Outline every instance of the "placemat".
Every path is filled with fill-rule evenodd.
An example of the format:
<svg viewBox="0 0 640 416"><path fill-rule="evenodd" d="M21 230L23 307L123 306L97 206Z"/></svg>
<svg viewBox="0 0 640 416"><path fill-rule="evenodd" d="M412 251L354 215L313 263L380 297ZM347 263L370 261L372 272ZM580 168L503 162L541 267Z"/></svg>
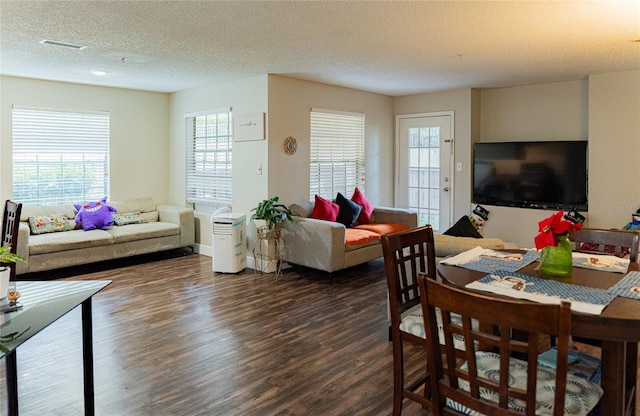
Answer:
<svg viewBox="0 0 640 416"><path fill-rule="evenodd" d="M603 271L622 273L626 273L631 260L609 255L589 254L585 253L575 252L572 255L574 267L578 267Z"/></svg>
<svg viewBox="0 0 640 416"><path fill-rule="evenodd" d="M636 271L632 271L611 287L607 291L608 293L619 296L635 299L640 299L640 272Z"/></svg>
<svg viewBox="0 0 640 416"><path fill-rule="evenodd" d="M558 304L563 300L571 301L571 309L579 312L597 315L601 314L603 309L616 297L605 290L561 282L554 280L537 278L520 274L499 270L465 286L469 288L521 299L525 299L542 303Z"/></svg>
<svg viewBox="0 0 640 416"><path fill-rule="evenodd" d="M512 253L483 248L479 246L475 248L443 260L441 262L445 264L453 265L488 273L492 273L498 270L504 270L510 272L514 272L535 261L539 258L539 253L535 250L529 250L524 253Z"/></svg>

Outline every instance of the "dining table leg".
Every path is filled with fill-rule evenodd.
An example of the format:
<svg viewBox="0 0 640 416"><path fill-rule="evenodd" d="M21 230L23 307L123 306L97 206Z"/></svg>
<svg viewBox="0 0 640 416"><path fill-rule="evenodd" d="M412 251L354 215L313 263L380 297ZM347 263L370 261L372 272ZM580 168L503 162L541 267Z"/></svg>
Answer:
<svg viewBox="0 0 640 416"><path fill-rule="evenodd" d="M638 342L630 342L626 344L626 390L632 396L628 398L628 408L632 409L632 414L635 413L638 391L637 392L638 374Z"/></svg>
<svg viewBox="0 0 640 416"><path fill-rule="evenodd" d="M7 402L7 416L18 416L18 397L17 362L16 351L14 350L7 354L5 358L6 374Z"/></svg>
<svg viewBox="0 0 640 416"><path fill-rule="evenodd" d="M601 386L604 391L603 396L600 401L601 409L606 410L607 414L621 416L625 415L625 403L627 380L626 367L626 343L622 342L606 341L602 341L601 347L602 355L601 372L602 370L601 382ZM635 409L632 409L632 415L635 414Z"/></svg>

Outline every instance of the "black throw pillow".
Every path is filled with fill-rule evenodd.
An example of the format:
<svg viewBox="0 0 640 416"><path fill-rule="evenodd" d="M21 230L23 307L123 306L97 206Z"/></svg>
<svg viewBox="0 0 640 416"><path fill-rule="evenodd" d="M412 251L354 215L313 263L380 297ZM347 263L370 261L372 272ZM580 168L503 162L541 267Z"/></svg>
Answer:
<svg viewBox="0 0 640 416"><path fill-rule="evenodd" d="M362 207L356 203L346 198L340 193L338 193L335 202L339 207L339 212L336 221L343 224L348 228L351 228L358 218L361 211Z"/></svg>
<svg viewBox="0 0 640 416"><path fill-rule="evenodd" d="M453 226L443 233L443 234L452 236L463 237L484 238L476 229L471 222L468 216L463 216Z"/></svg>

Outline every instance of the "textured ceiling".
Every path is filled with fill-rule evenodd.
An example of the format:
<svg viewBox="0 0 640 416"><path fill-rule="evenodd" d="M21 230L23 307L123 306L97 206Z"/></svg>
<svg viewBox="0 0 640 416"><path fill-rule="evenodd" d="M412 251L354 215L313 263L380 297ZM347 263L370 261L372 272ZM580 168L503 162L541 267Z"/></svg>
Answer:
<svg viewBox="0 0 640 416"><path fill-rule="evenodd" d="M640 42L631 42L640 38L640 1L513 1L509 2L461 1L109 1L14 1L0 0L0 73L6 75L163 92L171 92L270 73L348 87L395 96L465 87L488 88L579 79L591 74L640 69ZM43 39L86 45L83 50L40 44ZM107 71L107 76L97 77L89 72L96 69Z"/></svg>

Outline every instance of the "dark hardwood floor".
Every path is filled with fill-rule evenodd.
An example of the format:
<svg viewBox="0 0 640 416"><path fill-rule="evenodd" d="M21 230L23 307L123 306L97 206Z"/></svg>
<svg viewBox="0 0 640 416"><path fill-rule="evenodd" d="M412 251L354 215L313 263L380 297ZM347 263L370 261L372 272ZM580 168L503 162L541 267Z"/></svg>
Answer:
<svg viewBox="0 0 640 416"><path fill-rule="evenodd" d="M250 268L239 274L216 274L211 272L211 258L195 254L163 257L159 260L110 268L98 266L79 268L54 274L58 279L111 279L113 283L93 298L94 353L96 414L105 416L170 415L390 415L392 401L392 383L391 344L388 340L383 263L381 259L335 275L331 286L326 274L307 269L290 269L276 282L273 274L255 275ZM81 327L80 309L76 308L19 348L17 352L20 411L22 415L51 415L70 416L83 414ZM4 371L0 371L0 414L6 413L6 395ZM428 415L427 411L412 403L407 403L404 415ZM48 274L39 274L29 278L42 279Z"/></svg>

